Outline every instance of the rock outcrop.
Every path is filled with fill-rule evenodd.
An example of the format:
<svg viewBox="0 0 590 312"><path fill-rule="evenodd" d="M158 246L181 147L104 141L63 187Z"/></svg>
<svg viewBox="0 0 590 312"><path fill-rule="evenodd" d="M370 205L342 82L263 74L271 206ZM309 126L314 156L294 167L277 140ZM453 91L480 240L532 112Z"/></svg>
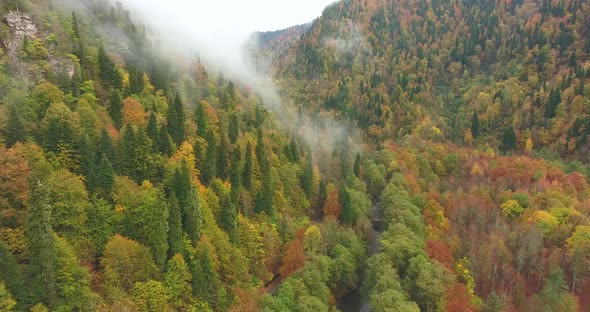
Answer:
<svg viewBox="0 0 590 312"><path fill-rule="evenodd" d="M37 27L34 23L30 14L12 11L5 15L4 19L9 28L9 33L6 38L2 38L2 44L8 56L12 59L16 59L25 37L32 38L36 38L38 31Z"/></svg>

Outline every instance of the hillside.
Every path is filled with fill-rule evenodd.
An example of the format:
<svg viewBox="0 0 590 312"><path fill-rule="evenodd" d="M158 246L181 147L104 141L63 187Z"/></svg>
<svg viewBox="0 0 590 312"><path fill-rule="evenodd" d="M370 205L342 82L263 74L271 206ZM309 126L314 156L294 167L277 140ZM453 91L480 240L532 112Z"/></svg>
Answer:
<svg viewBox="0 0 590 312"><path fill-rule="evenodd" d="M346 0L330 5L314 23L257 35L255 56L259 66L274 73L281 104L266 103L257 81L232 81L184 51L163 51L161 38L121 4L102 0L71 1L16 0L0 2L0 311L328 311L364 309L375 311L584 311L590 304L590 189L587 166L588 94L585 81L590 35L586 36L589 6L585 2L401 1Z"/></svg>
<svg viewBox="0 0 590 312"><path fill-rule="evenodd" d="M277 72L284 86L297 86L290 95L316 110L336 110L345 118L353 121L366 132L367 137L378 143L393 139L398 141L410 134L428 119L442 132L443 139L465 146L488 147L499 150L540 155L551 158L587 162L588 97L585 85L590 41L587 3L580 1L415 1L351 0L339 2L327 8L322 15L293 47L283 63L277 62ZM516 146L503 141L504 132L516 135ZM475 113L479 126L475 133L470 132Z"/></svg>

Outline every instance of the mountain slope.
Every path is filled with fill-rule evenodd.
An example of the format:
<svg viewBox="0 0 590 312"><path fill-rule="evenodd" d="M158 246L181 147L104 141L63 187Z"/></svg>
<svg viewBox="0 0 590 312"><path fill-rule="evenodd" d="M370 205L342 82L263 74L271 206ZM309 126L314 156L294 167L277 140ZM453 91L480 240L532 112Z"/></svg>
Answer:
<svg viewBox="0 0 590 312"><path fill-rule="evenodd" d="M587 115L589 104L585 85L590 39L587 19L589 7L581 1L548 1L532 2L510 1L376 1L351 0L339 2L327 8L324 13L292 48L286 64L279 63L277 71L284 85L297 85L295 96L315 109L336 110L365 130L368 136L378 142L393 138L400 139L409 134L428 118L442 131L445 138L459 144L472 145L488 145L497 150L502 148L502 133L511 126L515 133L519 152L537 151L546 148L568 158L586 161L588 120ZM469 132L474 112L478 115L480 128L477 134Z"/></svg>

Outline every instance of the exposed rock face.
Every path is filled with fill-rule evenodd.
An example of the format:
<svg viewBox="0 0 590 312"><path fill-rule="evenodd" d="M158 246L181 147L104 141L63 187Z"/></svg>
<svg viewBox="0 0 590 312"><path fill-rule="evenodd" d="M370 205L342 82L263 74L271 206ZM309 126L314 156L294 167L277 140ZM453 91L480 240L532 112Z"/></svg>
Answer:
<svg viewBox="0 0 590 312"><path fill-rule="evenodd" d="M10 12L4 16L4 19L9 28L9 34L6 38L2 38L2 43L6 51L7 55L13 59L18 57L19 50L23 42L25 37L36 38L38 31L37 26L33 22L31 15L20 12Z"/></svg>

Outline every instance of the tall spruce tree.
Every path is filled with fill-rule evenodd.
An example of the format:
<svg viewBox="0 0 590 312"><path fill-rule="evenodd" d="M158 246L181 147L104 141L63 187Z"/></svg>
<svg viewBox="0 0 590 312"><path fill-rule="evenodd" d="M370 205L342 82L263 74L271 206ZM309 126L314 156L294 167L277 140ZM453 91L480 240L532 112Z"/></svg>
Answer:
<svg viewBox="0 0 590 312"><path fill-rule="evenodd" d="M206 133L207 148L206 152L205 161L201 175L201 180L204 184L208 185L217 175L218 166L217 165L218 157L217 142L213 132L210 128Z"/></svg>
<svg viewBox="0 0 590 312"><path fill-rule="evenodd" d="M227 177L227 159L228 161L227 152L227 141L224 129L223 124L220 123L219 128L220 129L219 136L218 161L217 159L217 176L224 181Z"/></svg>
<svg viewBox="0 0 590 312"><path fill-rule="evenodd" d="M22 115L19 109L16 105L10 105L9 109L8 118L8 123L5 131L5 135L6 143L7 147L11 147L18 142L24 142L26 139L26 129Z"/></svg>
<svg viewBox="0 0 590 312"><path fill-rule="evenodd" d="M230 140L230 141L233 145L237 140L239 135L239 130L240 126L239 123L239 119L237 113L233 112L230 116L228 127L228 136Z"/></svg>
<svg viewBox="0 0 590 312"><path fill-rule="evenodd" d="M248 141L245 151L245 159L243 172L242 179L243 186L247 189L250 190L252 186L252 165L253 167L252 158L252 148L251 143L252 142Z"/></svg>
<svg viewBox="0 0 590 312"><path fill-rule="evenodd" d="M108 108L108 111L111 118L116 128L119 129L122 127L122 109L123 107L122 102L122 98L120 93L118 90L114 90L110 97L110 104Z"/></svg>
<svg viewBox="0 0 590 312"><path fill-rule="evenodd" d="M477 138L479 136L480 132L480 124L479 120L478 113L474 111L472 116L471 131L473 138Z"/></svg>
<svg viewBox="0 0 590 312"><path fill-rule="evenodd" d="M184 254L184 249L182 223L181 211L179 203L175 193L171 191L168 196L169 207L168 238L169 246L168 257L170 258L177 254Z"/></svg>
<svg viewBox="0 0 590 312"><path fill-rule="evenodd" d="M301 186L308 200L310 200L312 196L313 190L313 162L311 149L309 149L306 156L306 162L303 173L302 172L301 179Z"/></svg>
<svg viewBox="0 0 590 312"><path fill-rule="evenodd" d="M170 186L175 195L178 200L183 222L183 229L193 244L196 244L200 237L201 229L203 220L200 201L197 190L193 187L190 177L190 170L184 160L181 166L175 170Z"/></svg>
<svg viewBox="0 0 590 312"><path fill-rule="evenodd" d="M353 225L355 221L355 212L354 212L349 192L343 184L339 189L338 196L338 201L341 207L340 219L343 224L349 225Z"/></svg>
<svg viewBox="0 0 590 312"><path fill-rule="evenodd" d="M168 130L170 135L177 146L180 146L185 139L185 134L184 125L185 119L184 108L179 94L177 94L172 105L169 106L167 118L168 124Z"/></svg>

